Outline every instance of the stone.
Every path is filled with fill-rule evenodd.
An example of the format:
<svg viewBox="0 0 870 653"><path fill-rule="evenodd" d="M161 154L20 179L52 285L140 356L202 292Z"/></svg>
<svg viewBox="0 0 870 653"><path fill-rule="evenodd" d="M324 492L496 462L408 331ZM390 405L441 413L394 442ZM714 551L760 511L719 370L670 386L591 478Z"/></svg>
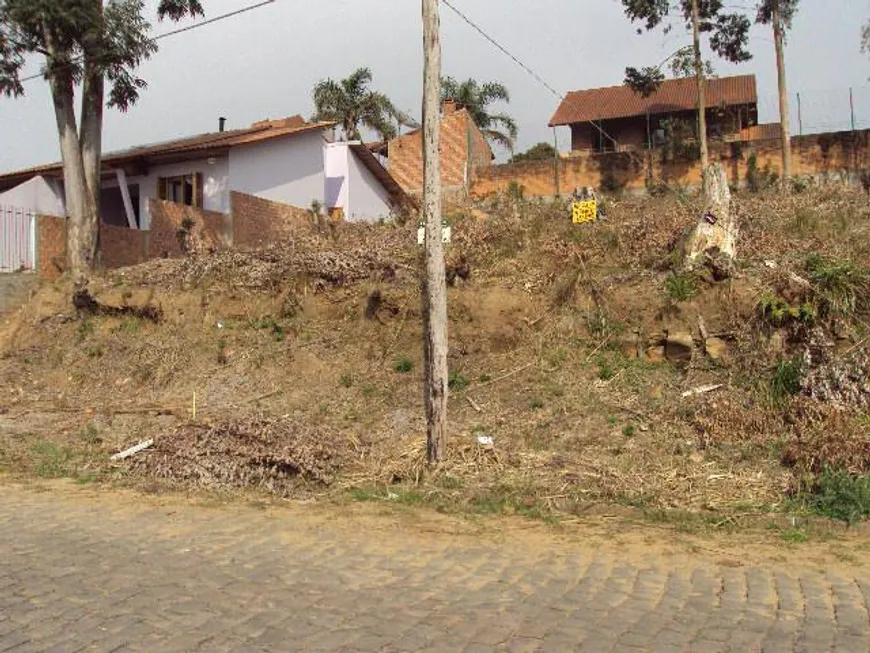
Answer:
<svg viewBox="0 0 870 653"><path fill-rule="evenodd" d="M727 341L721 338L715 337L708 337L705 342L705 350L707 354L712 360L724 363L730 362L731 358L729 345Z"/></svg>
<svg viewBox="0 0 870 653"><path fill-rule="evenodd" d="M674 362L687 364L691 361L694 348L694 341L691 335L687 332L676 332L669 334L665 346L665 358L670 361Z"/></svg>
<svg viewBox="0 0 870 653"><path fill-rule="evenodd" d="M666 360L665 351L665 345L660 345L658 346L648 347L645 352L647 361L653 363L657 363L662 362Z"/></svg>

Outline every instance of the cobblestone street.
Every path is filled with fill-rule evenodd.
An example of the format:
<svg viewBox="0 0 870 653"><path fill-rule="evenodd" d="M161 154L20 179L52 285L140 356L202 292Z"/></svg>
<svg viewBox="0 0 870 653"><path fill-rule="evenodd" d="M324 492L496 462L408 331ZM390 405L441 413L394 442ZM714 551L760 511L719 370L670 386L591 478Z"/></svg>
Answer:
<svg viewBox="0 0 870 653"><path fill-rule="evenodd" d="M790 559L788 550L776 561L760 565L733 555L705 555L621 542L618 537L565 538L534 524L488 536L446 522L439 527L373 514L360 518L352 508L295 505L276 508L243 504L211 506L130 494L108 497L71 488L40 491L11 485L0 487L0 651L357 651L511 651L663 651L870 652L870 571Z"/></svg>

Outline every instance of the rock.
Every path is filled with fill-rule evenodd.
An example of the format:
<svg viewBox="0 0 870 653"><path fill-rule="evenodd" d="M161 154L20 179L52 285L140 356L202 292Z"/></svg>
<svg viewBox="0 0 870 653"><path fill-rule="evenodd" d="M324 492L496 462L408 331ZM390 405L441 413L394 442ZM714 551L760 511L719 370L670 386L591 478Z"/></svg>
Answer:
<svg viewBox="0 0 870 653"><path fill-rule="evenodd" d="M648 347L645 352L647 360L652 363L657 363L666 361L665 352L665 346L661 345L659 346Z"/></svg>
<svg viewBox="0 0 870 653"><path fill-rule="evenodd" d="M782 354L785 350L785 337L782 331L775 331L770 337L768 344L769 351L773 354Z"/></svg>
<svg viewBox="0 0 870 653"><path fill-rule="evenodd" d="M730 351L728 343L724 339L716 337L708 337L705 342L705 350L707 354L712 360L724 363L729 363L731 359Z"/></svg>
<svg viewBox="0 0 870 653"><path fill-rule="evenodd" d="M691 360L694 347L694 341L690 333L684 332L677 332L668 335L665 345L665 356L667 360L674 362L688 364Z"/></svg>

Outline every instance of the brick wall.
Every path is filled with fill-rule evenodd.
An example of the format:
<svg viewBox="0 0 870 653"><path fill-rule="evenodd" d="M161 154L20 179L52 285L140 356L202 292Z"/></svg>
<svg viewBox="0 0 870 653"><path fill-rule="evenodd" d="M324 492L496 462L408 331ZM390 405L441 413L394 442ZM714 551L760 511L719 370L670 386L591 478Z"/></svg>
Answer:
<svg viewBox="0 0 870 653"><path fill-rule="evenodd" d="M471 141L471 166L469 182L473 181L478 168L484 169L491 164L492 152L482 133L473 122L469 113L464 109L456 111L446 110L441 122L441 164L442 186L446 190L466 188L466 170L469 160L469 136ZM421 193L423 183L422 130L392 139L389 144L389 171L404 190L409 193Z"/></svg>
<svg viewBox="0 0 870 653"><path fill-rule="evenodd" d="M100 261L106 268L113 269L142 263L148 259L148 246L149 232L104 224L100 224Z"/></svg>
<svg viewBox="0 0 870 653"><path fill-rule="evenodd" d="M67 234L66 219L52 216L41 216L37 217L37 253L36 269L41 277L47 279L55 279L60 277L67 268L66 253Z"/></svg>
<svg viewBox="0 0 870 653"><path fill-rule="evenodd" d="M870 130L792 137L793 175L854 181L859 173L870 170ZM576 153L559 159L559 189L562 194L569 194L574 188L584 186L600 187L611 185L630 191L641 191L645 189L649 171L650 153ZM512 181L523 185L525 194L531 196L553 196L556 188L554 161L547 160L492 166L479 170L471 191L474 196L479 197L506 190ZM730 182L745 185L750 157L754 154L759 169L768 169L779 174L781 170L781 142L778 138L758 141L712 145L710 155L711 161L720 161L724 166ZM652 158L654 180L676 185L696 187L700 185L701 173L699 162L662 162L659 153L654 152Z"/></svg>
<svg viewBox="0 0 870 653"><path fill-rule="evenodd" d="M147 258L177 257L184 255L178 233L187 218L192 224L189 230L191 234L191 244L194 250L211 251L232 245L232 229L230 216L222 213L207 211L171 202L159 200L148 200L151 220L147 251Z"/></svg>
<svg viewBox="0 0 870 653"><path fill-rule="evenodd" d="M243 193L232 191L231 196L232 232L233 245L242 248L255 248L269 245L281 239L285 239L300 229L310 229L311 217L305 209L267 200Z"/></svg>

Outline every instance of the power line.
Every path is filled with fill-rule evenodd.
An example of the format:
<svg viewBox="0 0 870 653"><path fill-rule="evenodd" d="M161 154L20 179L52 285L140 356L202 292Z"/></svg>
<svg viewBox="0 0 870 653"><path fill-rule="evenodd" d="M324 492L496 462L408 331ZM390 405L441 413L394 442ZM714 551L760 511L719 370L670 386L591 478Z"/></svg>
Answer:
<svg viewBox="0 0 870 653"><path fill-rule="evenodd" d="M194 24L172 30L155 36L152 40L156 42L173 36L221 21L255 10L274 3L277 0L261 0L263 1L198 22ZM44 73L38 73L19 79L21 83L43 78L45 77ZM78 63L84 62L84 57L78 57L74 60L61 68L67 68Z"/></svg>

